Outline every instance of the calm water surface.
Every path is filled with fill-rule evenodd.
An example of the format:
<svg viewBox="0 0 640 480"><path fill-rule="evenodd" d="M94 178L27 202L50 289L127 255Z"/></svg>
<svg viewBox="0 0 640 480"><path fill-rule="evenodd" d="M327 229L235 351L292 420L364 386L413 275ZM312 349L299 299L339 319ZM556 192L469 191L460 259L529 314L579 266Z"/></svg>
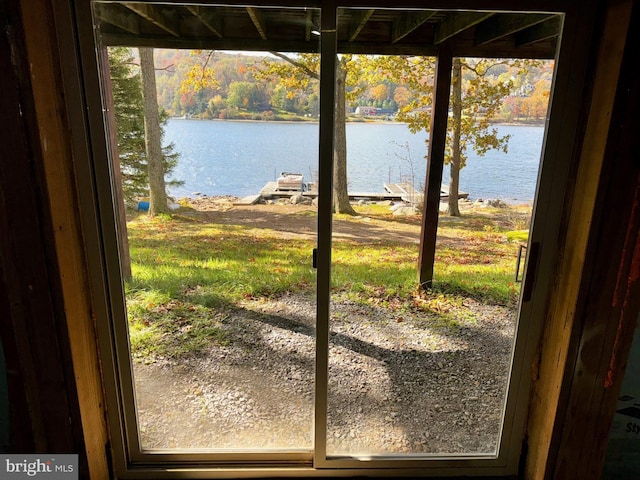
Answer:
<svg viewBox="0 0 640 480"><path fill-rule="evenodd" d="M171 195L177 197L193 196L197 192L204 195L228 195L241 196L257 194L267 182L275 180L283 170L303 173L306 181L316 180L318 168L318 125L313 123L249 122L210 120L170 119L165 129L165 141L174 143L176 151L180 153L179 163L173 174L173 178L184 180L184 185L170 191ZM423 187L426 171L427 133L412 134L405 124L349 123L347 127L348 169L349 192L383 192L383 184L413 179L414 186ZM500 198L510 203L531 202L534 197L544 130L543 126L496 126L500 135L511 135L507 154L491 151L481 158L470 150L467 165L461 171L461 190L469 193L472 199ZM446 166L443 183L448 183L449 171Z"/></svg>

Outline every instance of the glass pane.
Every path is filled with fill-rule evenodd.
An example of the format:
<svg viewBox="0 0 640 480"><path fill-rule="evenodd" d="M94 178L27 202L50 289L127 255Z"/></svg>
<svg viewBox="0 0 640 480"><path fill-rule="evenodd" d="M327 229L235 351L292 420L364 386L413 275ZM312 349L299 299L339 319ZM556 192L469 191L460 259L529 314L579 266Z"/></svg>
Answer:
<svg viewBox="0 0 640 480"><path fill-rule="evenodd" d="M261 449L312 450L315 346L315 275L311 256L316 243L316 178L318 167L318 84L314 79L294 85L285 70L300 54L230 51L235 32L253 30L259 39L258 24L276 40L280 32L272 27L282 9L97 2L94 11L103 43L110 70L102 71L114 135L111 144L115 183L113 193L126 215L126 235L121 238L123 271L130 260L131 276L125 279L130 354L140 449ZM135 35L122 42L124 21L134 13L146 14L136 17L136 33L147 40L167 29L181 29L180 36L198 37L205 43L227 45L227 49L198 50L119 46L137 44ZM312 29L319 17L318 10L288 10L289 29ZM159 193L154 192L154 179L159 168L165 168ZM162 160L154 166L153 128ZM227 23L215 23L222 9ZM159 112L159 125L153 126L153 116ZM144 67L150 61L151 76Z"/></svg>
<svg viewBox="0 0 640 480"><path fill-rule="evenodd" d="M497 454L500 439L518 315L520 283L516 281L516 262L522 251L521 278L542 147L547 104L553 71L552 61L454 59L445 168L442 183L433 283L427 291L419 288L418 267L433 89L435 58L414 56L344 55L351 68L359 64L357 82L346 81L347 88L360 89L357 104L347 95L346 149L349 202L336 207L333 223L332 297L330 327L327 444L327 455L359 456L417 454ZM427 18L427 12L386 11L414 25L410 18ZM336 118L336 152L340 152L340 118ZM459 191L449 213L449 191ZM451 165L461 164L458 181ZM352 17L350 9L343 9L340 17ZM366 26L375 24L375 11Z"/></svg>

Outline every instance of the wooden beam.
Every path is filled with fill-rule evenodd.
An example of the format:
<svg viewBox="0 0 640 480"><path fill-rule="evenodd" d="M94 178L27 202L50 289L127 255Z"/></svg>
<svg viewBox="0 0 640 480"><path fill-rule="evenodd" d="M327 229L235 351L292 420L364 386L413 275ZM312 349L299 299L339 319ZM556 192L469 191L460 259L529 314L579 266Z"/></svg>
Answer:
<svg viewBox="0 0 640 480"><path fill-rule="evenodd" d="M318 53L320 48L318 42L312 41L265 40L247 39L212 38L196 37L176 37L164 36L160 37L147 35L141 35L134 38L128 35L104 34L100 38L103 45L136 47L145 46L156 48L196 49L246 51L268 52L275 51L290 51L314 53Z"/></svg>
<svg viewBox="0 0 640 480"><path fill-rule="evenodd" d="M626 363L637 326L640 307L640 163L638 159L638 130L640 126L637 109L640 104L640 66L637 61L636 46L640 40L640 9L636 1L620 2L612 9L610 26L617 31L601 52L607 57L603 66L606 71L598 70L596 89L604 91L596 95L598 103L616 95L612 111L604 103L601 110L611 112L612 123L603 118L594 119L587 132L587 136L602 128L608 133L603 158L603 165L590 240L593 247L587 252L593 266L589 283L585 282L585 296L589 304L576 319L576 335L579 339L575 355L569 358L567 371L569 395L553 478L599 478L605 458L608 438L624 375ZM624 56L620 69L620 56L623 51Z"/></svg>
<svg viewBox="0 0 640 480"><path fill-rule="evenodd" d="M33 119L33 114L22 105L30 86L22 84L29 76L24 65L24 46L16 43L15 36L20 34L19 26L8 24L9 13L19 16L18 3L0 0L0 14L7 23L4 28L12 30L12 35L1 35L0 40L0 61L5 68L0 69L0 121L4 127L0 131L0 140L6 153L0 163L0 228L4 234L0 236L0 312L3 316L0 325L0 335L5 357L9 416L9 441L11 446L26 452L38 450L45 451L48 446L41 394L40 373L36 367L35 355L47 355L49 348L42 352L33 351L29 336L28 324L33 323L34 312L44 328L48 328L54 313L47 310L51 307L48 286L42 287L42 278L46 279L47 271L43 259L38 258L42 253L37 241L42 234L38 219L42 213L36 205L36 183L32 169L27 166L35 163L28 146L26 119ZM49 365L44 374L62 383L60 365ZM63 415L68 414L66 400L58 407ZM39 281L37 285L31 281L31 276ZM17 74L22 69L22 82ZM54 416L57 427L61 425ZM29 302L39 303L30 307ZM68 431L65 427L61 437Z"/></svg>
<svg viewBox="0 0 640 480"><path fill-rule="evenodd" d="M408 13L404 13L394 22L391 43L395 43L399 41L423 24L438 12L434 10L432 11L419 11Z"/></svg>
<svg viewBox="0 0 640 480"><path fill-rule="evenodd" d="M178 23L172 16L166 15L156 6L147 4L131 3L124 3L122 4L132 11L139 15L166 32L176 37L180 37L180 31Z"/></svg>
<svg viewBox="0 0 640 480"><path fill-rule="evenodd" d="M430 288L433 280L437 230L446 141L452 70L452 56L450 50L443 48L437 58L436 73L432 113L429 142L427 170L425 183L426 187L426 194L424 200L418 268L420 285L424 288Z"/></svg>
<svg viewBox="0 0 640 480"><path fill-rule="evenodd" d="M266 25L264 24L264 20L262 14L258 12L257 8L250 7L246 7L246 10L250 17L254 25L260 36L264 40L268 39L266 31Z"/></svg>
<svg viewBox="0 0 640 480"><path fill-rule="evenodd" d="M58 427L55 422L56 414L46 413L45 423L58 430L52 433L59 438L72 431L79 439L66 451L80 454L81 463L79 477L99 480L111 478L108 451L109 436L107 432L101 376L87 267L76 187L76 152L72 151L70 132L81 130L83 126L69 123L65 101L74 95L80 95L79 88L68 89L69 85L62 81L61 64L69 66L76 57L73 46L76 40L70 26L71 20L62 3L49 0L23 0L23 17L29 66L31 70L33 105L37 126L32 131L30 163L41 169L45 184L40 186L42 195L46 197L46 207L39 214L41 219L46 219L50 230L42 233L41 241L47 243L51 252L48 275L56 276L47 285L52 295L59 296L62 304L58 316L56 332L52 334L46 331L48 322L46 316L37 317L33 337L45 337L48 345L58 345L63 358L57 369L69 362L69 378L58 385L52 376L40 385L57 386L70 404L77 404L78 414L69 415L62 411L57 412L64 417ZM35 252L25 243L20 245L24 258L35 256ZM34 183L21 184L21 204L26 202L28 187ZM29 354L35 358L46 353L34 343ZM47 369L56 367L56 358L47 358ZM42 451L64 451L62 446L52 445ZM43 397L39 408L43 408L49 402ZM20 180L14 176L11 183L20 185ZM47 375L46 370L38 370L40 375ZM31 238L36 238L36 232L32 231ZM56 408L53 402L47 409ZM24 119L30 115L25 110ZM23 217L33 218L35 214Z"/></svg>
<svg viewBox="0 0 640 480"><path fill-rule="evenodd" d="M550 14L497 14L476 26L474 45L483 45L523 30L543 22L555 16Z"/></svg>
<svg viewBox="0 0 640 480"><path fill-rule="evenodd" d="M451 14L446 16L444 20L440 22L436 28L436 31L434 39L434 44L438 45L460 33L489 18L494 15L494 13L488 12L462 12Z"/></svg>
<svg viewBox="0 0 640 480"><path fill-rule="evenodd" d="M112 46L126 46L130 47L145 46L160 48L199 49L267 52L276 51L291 51L313 53L319 53L319 45L315 38L305 41L301 39L297 41L279 40L212 38L183 36L179 38L171 36L160 36L142 35L135 37L129 35L111 34L102 34L100 38L103 45ZM510 57L540 59L555 59L556 47L555 42L550 44L543 43L535 44L516 51L513 47L503 46L496 48L490 45L475 47L471 45L451 48L452 55L463 57L479 56L487 58L506 58ZM434 45L364 43L350 42L338 42L338 53L364 54L437 56L439 49Z"/></svg>
<svg viewBox="0 0 640 480"><path fill-rule="evenodd" d="M110 24L134 35L140 34L140 29L139 18L134 12L125 13L126 11L121 10L117 4L106 4L96 3L94 6L94 11L98 19L102 21Z"/></svg>
<svg viewBox="0 0 640 480"><path fill-rule="evenodd" d="M209 30L216 36L219 38L223 38L222 31L222 21L221 17L213 12L211 8L202 7L198 6L186 6L187 9Z"/></svg>
<svg viewBox="0 0 640 480"><path fill-rule="evenodd" d="M518 32L515 38L515 46L520 47L533 44L547 39L559 37L562 30L562 15L554 15L554 16L525 30Z"/></svg>
<svg viewBox="0 0 640 480"><path fill-rule="evenodd" d="M352 10L352 14L350 18L349 29L349 42L353 42L357 38L359 34L375 11L374 9L368 9L366 10Z"/></svg>
<svg viewBox="0 0 640 480"><path fill-rule="evenodd" d="M179 10L168 7L163 11L128 1L128 11L137 10L138 15L126 15L127 9L120 4L98 4L100 18L121 30L106 28L101 37L103 44L111 46L150 46L159 48L206 49L266 51L277 51L297 49L301 51L319 51L310 30L318 26L312 21L317 11L307 10L304 22L306 27L293 39L280 38L270 45L263 43L270 41L266 21L260 9L254 7L246 9L259 35L232 38L224 38L222 11L213 7L193 6L183 6L192 15L184 20L204 25L211 35L206 31L199 36L180 30L177 20L170 24L171 19L177 19ZM407 36L434 15L437 11L416 10L412 12L405 12L391 25L386 42L376 41L361 42L363 28L371 20L374 9L349 9L354 16L350 23L349 35L337 45L339 53L397 55L411 54L432 56L437 54L439 43L482 21L493 14L485 12L460 12L447 16L436 28L436 40L420 41L410 44L406 42ZM559 33L559 19L554 22L544 22L519 32L514 42L487 43L482 45L474 45L473 41L453 42L450 46L453 56L471 56L491 58L503 58L507 57L555 59L556 43L553 38ZM155 24L166 27L160 32L149 32L141 18L154 20ZM520 16L530 16L534 14L523 14Z"/></svg>
<svg viewBox="0 0 640 480"><path fill-rule="evenodd" d="M604 236L599 232L610 220L624 230L627 225L618 208L604 203L608 175L603 169L607 163L628 161L607 156L608 133L620 128L620 124L611 125L611 113L615 98L626 33L625 12L632 0L610 4L599 24L594 24L594 11L587 8L577 8L573 15L567 15L567 30L571 33L563 42L558 69L564 63L569 72L559 70L556 84L561 100L577 107L578 122L584 125L575 141L573 164L570 186L562 204L567 206L556 249L557 263L548 276L553 281L546 309L544 330L534 377L527 431L528 451L522 478L600 478L592 470L596 451L591 442L606 442L606 436L594 436L596 418L604 414L591 400L603 393L604 379L599 371L604 346L609 342L607 331L609 321L607 310L613 307L603 299L611 298L620 263L620 236L610 232ZM593 53L584 49L592 34L599 35L597 49ZM584 86L577 90L573 81L579 75L584 77ZM587 393L583 386L588 383L592 389Z"/></svg>

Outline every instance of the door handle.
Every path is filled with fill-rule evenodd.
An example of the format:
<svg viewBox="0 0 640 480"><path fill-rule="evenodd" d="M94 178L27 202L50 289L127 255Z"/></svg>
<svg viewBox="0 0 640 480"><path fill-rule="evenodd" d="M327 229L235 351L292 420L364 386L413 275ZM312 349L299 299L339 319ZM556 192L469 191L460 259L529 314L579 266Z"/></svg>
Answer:
<svg viewBox="0 0 640 480"><path fill-rule="evenodd" d="M522 282L523 278L520 277L520 269L522 262L522 258L523 250L524 250L528 249L526 245L520 245L518 251L516 267L515 276L515 283Z"/></svg>
<svg viewBox="0 0 640 480"><path fill-rule="evenodd" d="M522 300L526 302L531 300L532 292L537 269L537 266L540 249L540 242L532 242L529 248L528 263L527 261L526 270L524 276L524 282L522 296Z"/></svg>

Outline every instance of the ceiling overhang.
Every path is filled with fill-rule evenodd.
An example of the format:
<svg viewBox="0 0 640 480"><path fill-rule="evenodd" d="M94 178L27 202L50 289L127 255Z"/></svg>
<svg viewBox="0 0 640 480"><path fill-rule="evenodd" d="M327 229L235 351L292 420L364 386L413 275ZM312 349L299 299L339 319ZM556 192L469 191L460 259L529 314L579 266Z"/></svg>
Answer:
<svg viewBox="0 0 640 480"><path fill-rule="evenodd" d="M562 26L562 13L536 12L407 9L385 8L346 8L338 8L338 53L417 55L436 55L445 46L454 56L500 58L531 58L550 59L555 57ZM226 5L193 5L173 3L94 2L94 18L102 45L112 46L147 46L162 48L200 49L245 51L319 52L320 9L301 7L257 7Z"/></svg>

